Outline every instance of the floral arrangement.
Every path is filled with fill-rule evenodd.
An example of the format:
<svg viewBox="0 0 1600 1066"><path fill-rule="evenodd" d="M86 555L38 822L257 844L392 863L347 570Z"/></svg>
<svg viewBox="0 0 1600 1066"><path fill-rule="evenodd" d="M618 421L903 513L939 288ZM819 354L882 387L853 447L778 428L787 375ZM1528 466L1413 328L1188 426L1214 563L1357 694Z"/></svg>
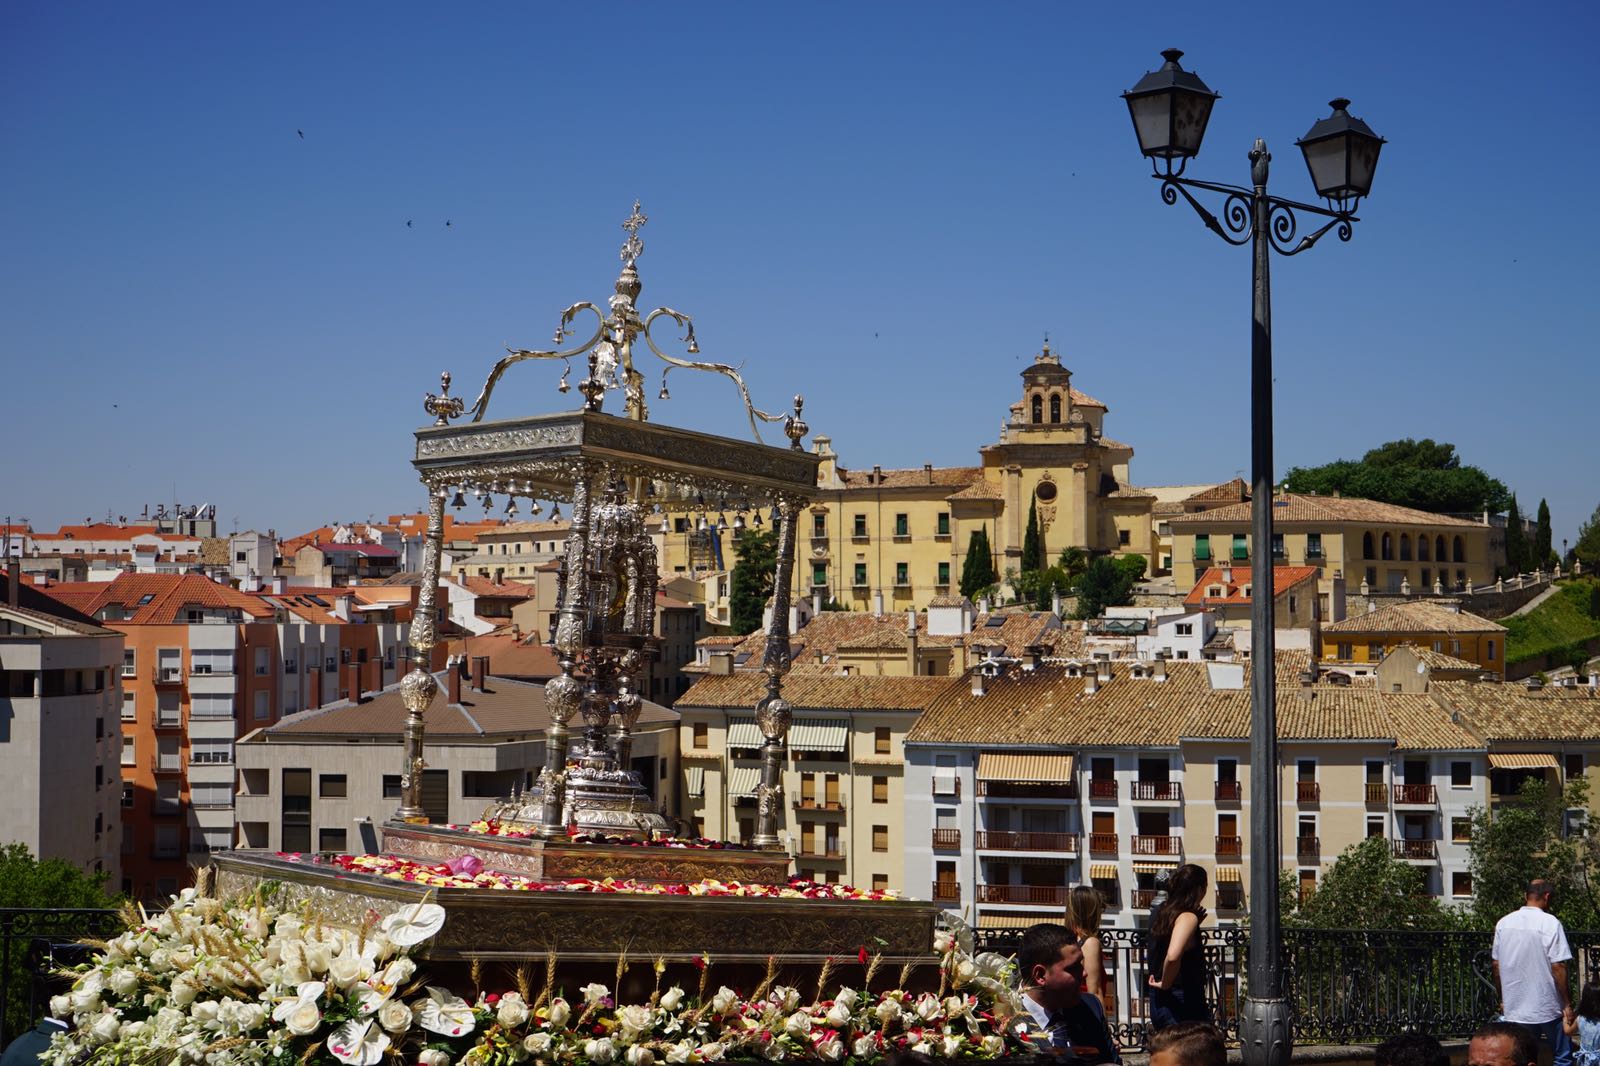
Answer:
<svg viewBox="0 0 1600 1066"><path fill-rule="evenodd" d="M684 838L661 836L648 839L637 839L591 831L574 831L568 833L568 842L580 844L602 844L611 846L650 847L701 850L717 850L736 847L730 843L704 838ZM456 824L445 825L441 828L464 832L513 839L530 839L538 835L530 831L509 827L497 819L481 819L466 825Z"/></svg>
<svg viewBox="0 0 1600 1066"><path fill-rule="evenodd" d="M700 987L692 994L677 984L662 989L666 961L654 961L655 987L645 1003L618 1004L608 986L592 982L569 994L554 984L555 956L547 958L543 986L535 992L531 966L516 971L514 988L494 993L480 988L469 999L426 981L411 954L443 927L445 909L430 902L411 904L382 919L373 913L355 930L323 923L306 903L290 903L269 884L227 904L188 889L158 917L135 913L132 928L104 944L94 963L84 967L71 992L52 1001L52 1011L73 1027L55 1038L47 1057L54 1066L159 1062L180 1066L376 1066L385 1059L427 1066L564 1066L584 1063L647 1066L759 1058L865 1062L902 1050L950 1058L988 1059L1027 1051L1032 1022L1008 985L1010 959L970 953L971 936L941 930L934 944L939 960L937 992L869 991L880 960L860 950L861 988L842 983L825 999L836 964L824 963L812 997L776 982L776 964L748 995L714 981L711 959L699 957ZM630 963L618 959L618 986Z"/></svg>
<svg viewBox="0 0 1600 1066"><path fill-rule="evenodd" d="M517 891L560 892L837 900L886 900L900 898L893 890L870 890L842 884L816 882L792 878L782 886L710 879L693 882L651 882L620 878L543 880L489 869L475 856L468 855L442 863L431 864L392 855L339 855L305 856L282 854L282 858L307 864L335 866L347 872L410 882L436 888L482 888Z"/></svg>

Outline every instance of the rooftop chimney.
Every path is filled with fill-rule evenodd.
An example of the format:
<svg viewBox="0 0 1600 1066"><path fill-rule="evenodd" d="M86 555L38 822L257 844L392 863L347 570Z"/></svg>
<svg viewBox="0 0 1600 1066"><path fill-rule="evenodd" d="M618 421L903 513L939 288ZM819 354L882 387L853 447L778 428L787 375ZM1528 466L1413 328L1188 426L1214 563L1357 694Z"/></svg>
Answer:
<svg viewBox="0 0 1600 1066"><path fill-rule="evenodd" d="M486 684L489 671L489 656L474 656L472 660L472 687L479 692L486 692Z"/></svg>
<svg viewBox="0 0 1600 1066"><path fill-rule="evenodd" d="M720 676L732 675L733 671L733 654L728 651L718 651L710 653L708 661L708 674Z"/></svg>
<svg viewBox="0 0 1600 1066"><path fill-rule="evenodd" d="M345 683L349 701L353 704L360 704L363 694L363 677L360 663L353 662L344 665Z"/></svg>
<svg viewBox="0 0 1600 1066"><path fill-rule="evenodd" d="M274 575L271 580L271 590L273 594L280 595L285 594L287 590L287 577L283 575Z"/></svg>
<svg viewBox="0 0 1600 1066"><path fill-rule="evenodd" d="M456 657L451 657L447 664L446 674L447 684L447 703L454 705L459 705L461 701L462 661Z"/></svg>
<svg viewBox="0 0 1600 1066"><path fill-rule="evenodd" d="M874 591L873 600L873 614L880 617L884 615L885 604L882 589Z"/></svg>
<svg viewBox="0 0 1600 1066"><path fill-rule="evenodd" d="M812 596L812 614L814 618L822 613L823 607L823 595L819 592L814 592Z"/></svg>
<svg viewBox="0 0 1600 1066"><path fill-rule="evenodd" d="M933 484L933 468L931 463L924 463L924 471L927 484Z"/></svg>
<svg viewBox="0 0 1600 1066"><path fill-rule="evenodd" d="M1109 660L1105 659L1096 660L1096 672L1099 682L1103 684L1110 682L1112 675L1111 664Z"/></svg>
<svg viewBox="0 0 1600 1066"><path fill-rule="evenodd" d="M7 563L8 597L8 603L13 608L18 607L19 601L20 567L19 561L15 555L8 557Z"/></svg>
<svg viewBox="0 0 1600 1066"><path fill-rule="evenodd" d="M351 615L352 597L348 594L335 597L334 615L347 623L351 619Z"/></svg>
<svg viewBox="0 0 1600 1066"><path fill-rule="evenodd" d="M1155 682L1165 682L1168 676L1166 660L1158 658L1154 662L1151 673Z"/></svg>
<svg viewBox="0 0 1600 1066"><path fill-rule="evenodd" d="M917 631L917 611L913 608L908 608L906 612L906 633L913 636Z"/></svg>
<svg viewBox="0 0 1600 1066"><path fill-rule="evenodd" d="M973 696L980 697L984 695L986 691L987 677L983 669L980 667L971 671L971 691Z"/></svg>
<svg viewBox="0 0 1600 1066"><path fill-rule="evenodd" d="M308 677L308 692L306 704L306 710L316 710L322 706L322 673L321 664L315 661L314 657L306 656L306 670Z"/></svg>
<svg viewBox="0 0 1600 1066"><path fill-rule="evenodd" d="M1084 686L1083 691L1085 696L1093 696L1098 690L1098 680L1095 671L1086 671L1084 675Z"/></svg>

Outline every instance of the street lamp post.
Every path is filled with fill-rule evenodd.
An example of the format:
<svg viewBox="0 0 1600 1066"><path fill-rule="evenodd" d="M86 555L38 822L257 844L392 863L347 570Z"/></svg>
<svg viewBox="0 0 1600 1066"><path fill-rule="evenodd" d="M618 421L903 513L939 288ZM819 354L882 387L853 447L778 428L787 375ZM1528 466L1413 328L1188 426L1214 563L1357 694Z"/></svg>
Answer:
<svg viewBox="0 0 1600 1066"><path fill-rule="evenodd" d="M1270 267L1270 252L1291 256L1307 250L1331 230L1348 242L1360 200L1368 194L1383 140L1347 111L1349 100L1332 100L1333 115L1318 121L1298 143L1325 208L1268 195L1269 154L1264 140L1257 139L1250 151L1251 188L1202 181L1182 176L1189 160L1197 155L1217 96L1197 75L1180 67L1181 50L1164 50L1165 64L1124 93L1143 155L1150 158L1166 204L1185 199L1209 229L1233 246L1251 245L1253 310L1251 350L1252 460L1252 587L1251 848L1251 934L1249 942L1248 995L1239 1025L1247 1066L1285 1066L1292 1050L1291 1009L1285 994L1279 910L1280 824L1276 716L1272 532L1273 468ZM1320 228L1297 240L1297 211L1328 219ZM1222 195L1220 218L1204 207L1190 190Z"/></svg>

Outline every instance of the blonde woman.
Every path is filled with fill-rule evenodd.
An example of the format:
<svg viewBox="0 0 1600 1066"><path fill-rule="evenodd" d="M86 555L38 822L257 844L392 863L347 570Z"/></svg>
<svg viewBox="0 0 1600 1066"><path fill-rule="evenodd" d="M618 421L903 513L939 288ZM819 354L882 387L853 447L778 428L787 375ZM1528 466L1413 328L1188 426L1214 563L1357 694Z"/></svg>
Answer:
<svg viewBox="0 0 1600 1066"><path fill-rule="evenodd" d="M1103 957L1103 944L1099 933L1105 904L1104 899L1097 889L1088 885L1079 885L1072 888L1068 895L1064 923L1078 939L1083 954L1085 973L1085 990L1106 1004L1109 991L1109 984Z"/></svg>

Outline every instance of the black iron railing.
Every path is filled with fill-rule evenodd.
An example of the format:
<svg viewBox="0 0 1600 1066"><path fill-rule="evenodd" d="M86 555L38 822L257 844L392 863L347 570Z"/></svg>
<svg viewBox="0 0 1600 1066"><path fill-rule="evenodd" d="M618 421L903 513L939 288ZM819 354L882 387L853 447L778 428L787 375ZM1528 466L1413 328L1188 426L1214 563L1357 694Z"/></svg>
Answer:
<svg viewBox="0 0 1600 1066"><path fill-rule="evenodd" d="M1404 1030L1419 1030L1440 1037L1465 1037L1495 1014L1498 1004L1490 963L1491 933L1476 932L1306 930L1283 930L1287 986L1295 1011L1296 1044L1375 1043ZM1121 929L1101 931L1108 983L1104 998L1108 1017L1124 1049L1143 1047L1149 1032L1145 931ZM1237 1036L1239 1010L1246 992L1247 929L1201 930L1208 975L1207 998L1218 1024L1231 1036ZM1600 977L1600 932L1568 932L1574 956L1573 989ZM979 949L1009 954L1015 951L1023 930L980 930Z"/></svg>
<svg viewBox="0 0 1600 1066"><path fill-rule="evenodd" d="M48 996L37 976L48 959L46 945L76 942L84 938L102 938L116 933L122 926L117 912L112 910L0 908L0 1047L5 1046L12 1038L36 1025L46 1008Z"/></svg>

